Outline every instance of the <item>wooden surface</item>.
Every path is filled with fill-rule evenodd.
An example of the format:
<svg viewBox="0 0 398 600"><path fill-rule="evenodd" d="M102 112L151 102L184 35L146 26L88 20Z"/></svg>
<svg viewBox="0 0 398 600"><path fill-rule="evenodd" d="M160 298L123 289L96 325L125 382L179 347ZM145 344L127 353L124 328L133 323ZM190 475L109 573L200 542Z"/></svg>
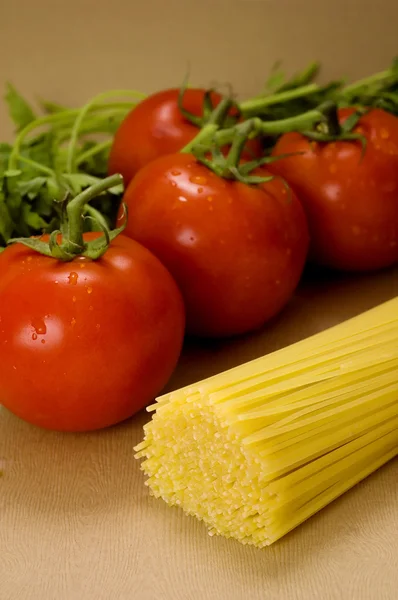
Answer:
<svg viewBox="0 0 398 600"><path fill-rule="evenodd" d="M272 547L262 550L245 547L234 541L209 537L203 524L149 497L138 462L133 458L133 447L142 437L142 425L149 415L143 414L117 427L89 435L63 435L41 431L19 421L0 408L0 463L3 473L0 483L0 600L370 600L396 600L398 585L398 461L391 462ZM228 343L188 345L178 369L169 386L176 387L257 356L321 330L398 294L398 269L367 277L319 279L302 284L292 303L278 319L264 331Z"/></svg>

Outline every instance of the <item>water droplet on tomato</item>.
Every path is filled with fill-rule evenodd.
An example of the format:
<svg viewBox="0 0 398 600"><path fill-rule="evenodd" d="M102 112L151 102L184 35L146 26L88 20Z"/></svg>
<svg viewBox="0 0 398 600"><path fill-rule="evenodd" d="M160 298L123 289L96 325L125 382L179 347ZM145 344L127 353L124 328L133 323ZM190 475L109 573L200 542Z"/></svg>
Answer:
<svg viewBox="0 0 398 600"><path fill-rule="evenodd" d="M33 333L32 336L32 340L37 340L37 336L38 337L36 333Z"/></svg>
<svg viewBox="0 0 398 600"><path fill-rule="evenodd" d="M54 280L56 281L53 283L58 284L59 283L58 280Z"/></svg>
<svg viewBox="0 0 398 600"><path fill-rule="evenodd" d="M172 170L171 173L173 176L177 176L181 175L181 172L177 170Z"/></svg>
<svg viewBox="0 0 398 600"><path fill-rule="evenodd" d="M89 308L90 311L93 311L93 306L90 305Z"/></svg>
<svg viewBox="0 0 398 600"><path fill-rule="evenodd" d="M76 323L76 319L73 317L71 320L71 326L74 326Z"/></svg>
<svg viewBox="0 0 398 600"><path fill-rule="evenodd" d="M384 128L382 128L380 132L380 135L382 139L388 139L390 136L390 134L388 130Z"/></svg>
<svg viewBox="0 0 398 600"><path fill-rule="evenodd" d="M96 329L99 330L100 328L100 324L96 324Z"/></svg>
<svg viewBox="0 0 398 600"><path fill-rule="evenodd" d="M203 187L198 187L197 191L198 193L202 193L203 191Z"/></svg>
<svg viewBox="0 0 398 600"><path fill-rule="evenodd" d="M179 196L178 199L180 202L187 202L187 198L183 196Z"/></svg>
<svg viewBox="0 0 398 600"><path fill-rule="evenodd" d="M47 328L45 323L43 319L39 318L37 319L33 319L32 322L32 326L36 334L41 335L43 335L47 333Z"/></svg>
<svg viewBox="0 0 398 600"><path fill-rule="evenodd" d="M90 294L91 294L93 290L92 287L88 286L90 287L87 287L87 293Z"/></svg>
<svg viewBox="0 0 398 600"><path fill-rule="evenodd" d="M82 262L82 264L81 262L79 266L81 269L85 268L86 265Z"/></svg>
<svg viewBox="0 0 398 600"><path fill-rule="evenodd" d="M76 302L77 298L76 300L76 296L73 296L72 299L73 302Z"/></svg>
<svg viewBox="0 0 398 600"><path fill-rule="evenodd" d="M212 196L208 196L207 199L208 202L212 202L213 201L213 197Z"/></svg>
<svg viewBox="0 0 398 600"><path fill-rule="evenodd" d="M27 259L28 262L31 262L32 260L32 256L28 256Z"/></svg>
<svg viewBox="0 0 398 600"><path fill-rule="evenodd" d="M209 205L208 209L209 211L213 211L214 209L215 208L211 205Z"/></svg>
<svg viewBox="0 0 398 600"><path fill-rule="evenodd" d="M45 339L41 339L41 343L44 344L45 344Z"/></svg>
<svg viewBox="0 0 398 600"><path fill-rule="evenodd" d="M177 185L175 181L170 181L171 186L176 187Z"/></svg>
<svg viewBox="0 0 398 600"><path fill-rule="evenodd" d="M69 279L69 283L73 285L76 285L78 280L78 274L75 272L71 272L68 278Z"/></svg>
<svg viewBox="0 0 398 600"><path fill-rule="evenodd" d="M189 179L191 182L199 185L206 185L208 181L206 177L201 175L194 175L189 178Z"/></svg>

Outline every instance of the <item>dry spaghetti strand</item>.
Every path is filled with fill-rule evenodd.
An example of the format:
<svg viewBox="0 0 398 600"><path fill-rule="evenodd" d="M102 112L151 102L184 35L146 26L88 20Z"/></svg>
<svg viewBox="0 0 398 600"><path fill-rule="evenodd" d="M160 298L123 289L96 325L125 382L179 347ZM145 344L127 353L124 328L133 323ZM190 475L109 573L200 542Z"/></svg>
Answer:
<svg viewBox="0 0 398 600"><path fill-rule="evenodd" d="M179 506L188 514L203 520L211 535L221 535L260 547L268 546L310 517L398 454L398 297L354 318L278 351L162 396L148 409L153 413L151 421L144 428L144 439L135 449L151 493L171 505Z"/></svg>

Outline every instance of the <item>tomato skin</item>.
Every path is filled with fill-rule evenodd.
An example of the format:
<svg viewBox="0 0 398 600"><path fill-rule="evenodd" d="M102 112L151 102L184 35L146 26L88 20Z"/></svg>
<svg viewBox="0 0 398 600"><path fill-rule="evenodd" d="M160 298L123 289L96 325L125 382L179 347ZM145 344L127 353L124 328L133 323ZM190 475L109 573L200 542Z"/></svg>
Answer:
<svg viewBox="0 0 398 600"><path fill-rule="evenodd" d="M133 108L124 120L115 135L109 158L108 170L109 174L122 173L126 186L143 166L162 155L178 152L188 144L198 134L199 129L184 117L179 110L178 103L179 89L168 89L150 95ZM195 116L203 116L203 103L206 90L197 88L190 88L185 91L183 101L183 107ZM253 139L247 143L247 156L261 156L263 151L259 139ZM217 106L222 98L220 94L212 91L211 96L213 107Z"/></svg>
<svg viewBox="0 0 398 600"><path fill-rule="evenodd" d="M310 254L311 260L325 266L348 271L369 271L387 267L398 262L398 118L379 109L373 109L361 118L355 131L360 132L367 138L366 153L361 161L362 147L360 142L340 141L329 143L314 143L297 133L287 133L280 138L273 150L273 155L294 152L303 152L303 154L276 161L269 166L272 172L279 174L291 185L298 195L306 211L312 240ZM341 109L338 114L341 123L354 109Z"/></svg>
<svg viewBox="0 0 398 600"><path fill-rule="evenodd" d="M257 187L221 178L199 163L190 154L175 154L162 157L143 168L128 186L124 199L128 207L129 215L126 233L146 246L164 263L176 280L184 297L187 315L187 333L204 337L220 337L237 335L259 328L286 305L299 281L304 265L309 244L307 225L302 207L293 193L289 199L288 191L279 178Z"/></svg>
<svg viewBox="0 0 398 600"><path fill-rule="evenodd" d="M181 295L172 277L158 260L140 245L124 236L118 236L103 256L97 262L81 258L65 263L41 255L19 244L8 247L0 256L0 402L13 413L32 424L48 429L79 432L103 428L127 419L150 402L162 389L176 365L181 349L184 332L184 310ZM96 234L86 234L84 239L92 239Z"/></svg>

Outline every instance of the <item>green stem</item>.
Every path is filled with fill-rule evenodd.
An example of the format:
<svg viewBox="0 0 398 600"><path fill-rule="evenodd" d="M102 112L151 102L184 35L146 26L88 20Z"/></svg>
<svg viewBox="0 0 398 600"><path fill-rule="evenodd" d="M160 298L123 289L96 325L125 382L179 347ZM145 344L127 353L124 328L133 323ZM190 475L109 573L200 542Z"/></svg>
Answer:
<svg viewBox="0 0 398 600"><path fill-rule="evenodd" d="M324 115L321 109L313 109L299 115L281 120L268 122L258 119L258 123L257 127L262 135L282 135L280 134L296 131L300 131L311 128L324 119Z"/></svg>
<svg viewBox="0 0 398 600"><path fill-rule="evenodd" d="M249 138L259 135L268 135L272 136L295 131L303 131L311 128L325 119L325 118L320 106L319 109L313 109L303 114L281 120L271 121L263 121L257 117L250 119L253 123L252 132L255 134L249 135ZM218 131L214 137L217 145L222 146L231 143L234 138L237 126Z"/></svg>
<svg viewBox="0 0 398 600"><path fill-rule="evenodd" d="M320 66L318 62L313 62L308 65L302 72L294 76L288 81L279 88L280 93L285 90L298 88L305 85L309 84L314 78L318 72Z"/></svg>
<svg viewBox="0 0 398 600"><path fill-rule="evenodd" d="M341 127L339 122L337 105L332 102L326 103L324 105L323 113L325 117L325 122L327 134L331 136L339 136L341 133Z"/></svg>
<svg viewBox="0 0 398 600"><path fill-rule="evenodd" d="M27 135L36 129L46 125L59 125L64 126L69 124L72 125L82 109L68 109L63 111L40 117L28 124L17 136L10 155L8 169L16 169L21 146ZM108 103L101 105L92 106L89 110L94 112L99 111L125 108L127 110L132 108L135 104L124 102L117 102L113 103ZM145 95L135 91L119 90L114 92L106 92L105 95L128 95L145 97Z"/></svg>
<svg viewBox="0 0 398 600"><path fill-rule="evenodd" d="M77 158L75 162L77 167L86 161L86 160L107 149L112 145L112 140L108 140L97 144L88 150L80 154Z"/></svg>
<svg viewBox="0 0 398 600"><path fill-rule="evenodd" d="M233 104L233 101L229 98L223 98L211 114L206 124L200 129L198 133L180 152L183 153L191 153L194 146L198 146L200 144L209 143L214 137L219 128L223 123Z"/></svg>
<svg viewBox="0 0 398 600"><path fill-rule="evenodd" d="M317 84L312 83L303 86L267 96L265 96L258 98L250 99L239 104L239 109L244 116L247 116L251 114L260 112L265 108L269 106L305 96L318 92L320 88Z"/></svg>
<svg viewBox="0 0 398 600"><path fill-rule="evenodd" d="M116 174L102 180L96 184L86 189L69 202L66 209L67 219L67 234L65 242L65 249L67 253L76 255L82 252L84 248L83 233L83 225L82 214L86 204L100 194L124 182L121 175Z"/></svg>
<svg viewBox="0 0 398 600"><path fill-rule="evenodd" d="M224 97L219 103L213 111L208 119L206 124L214 124L221 127L231 108L234 102L228 97Z"/></svg>
<svg viewBox="0 0 398 600"><path fill-rule="evenodd" d="M75 110L67 110L63 114L57 113L42 117L41 117L30 123L22 130L21 130L16 139L9 157L8 168L9 170L17 168L18 158L20 154L20 148L26 136L37 128L51 123L70 120L71 116L77 115Z"/></svg>
<svg viewBox="0 0 398 600"><path fill-rule="evenodd" d="M211 141L215 139L217 132L219 128L217 124L206 124L203 128L199 130L198 134L183 148L180 151L180 153L191 153L193 148L200 144L204 144L211 143Z"/></svg>
<svg viewBox="0 0 398 600"><path fill-rule="evenodd" d="M79 136L90 134L104 133L106 134L113 133L109 126L111 119L113 127L118 126L126 116L128 111L120 109L116 111L110 111L109 114L103 114L100 116L87 118L82 125L79 132ZM65 141L70 139L71 127L74 122L72 123L58 128L56 132L60 141Z"/></svg>
<svg viewBox="0 0 398 600"><path fill-rule="evenodd" d="M229 172L231 167L237 167L239 164L241 155L247 141L249 135L253 128L255 124L253 120L248 120L236 125L234 138L226 160L226 167Z"/></svg>
<svg viewBox="0 0 398 600"><path fill-rule="evenodd" d="M392 74L391 69L383 71L368 77L361 79L350 84L344 87L341 92L343 96L348 95L352 96L354 95L363 88L373 84L381 82L389 78Z"/></svg>
<svg viewBox="0 0 398 600"><path fill-rule="evenodd" d="M96 105L102 102L111 96L118 95L116 96L129 95L139 95L141 98L146 96L138 92L133 92L129 90L115 90L111 92L106 92L99 94L93 98L86 104L79 111L71 132L70 141L68 148L66 168L68 173L72 173L74 168L75 152L80 129L83 121L88 112Z"/></svg>
<svg viewBox="0 0 398 600"><path fill-rule="evenodd" d="M85 210L85 211L90 217L92 219L96 222L102 232L104 230L108 227L108 224L106 220L102 214L98 210L93 207L89 205L86 205Z"/></svg>
<svg viewBox="0 0 398 600"><path fill-rule="evenodd" d="M18 155L18 160L30 166L40 172L52 177L55 177L56 175L55 171L37 162L27 158L21 155Z"/></svg>

